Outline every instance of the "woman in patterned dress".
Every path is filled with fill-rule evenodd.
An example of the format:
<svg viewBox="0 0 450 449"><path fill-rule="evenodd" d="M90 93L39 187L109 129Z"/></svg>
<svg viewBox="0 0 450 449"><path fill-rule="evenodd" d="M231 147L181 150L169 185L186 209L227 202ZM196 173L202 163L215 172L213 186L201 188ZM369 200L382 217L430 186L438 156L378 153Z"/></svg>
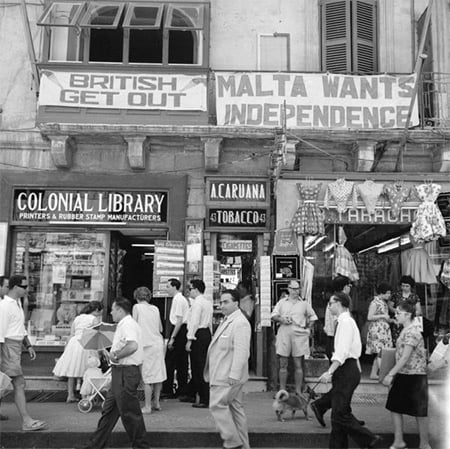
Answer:
<svg viewBox="0 0 450 449"><path fill-rule="evenodd" d="M388 302L389 310L392 316L394 316L397 305L402 301L407 301L414 305L416 309L416 316L421 316L422 313L419 296L413 292L415 285L415 280L411 276L405 275L400 278L400 291L396 292L392 295L391 300ZM401 331L402 327L397 321L393 321L391 325L391 329L392 339L394 346L399 335Z"/></svg>
<svg viewBox="0 0 450 449"><path fill-rule="evenodd" d="M377 287L377 294L372 301L369 306L367 319L369 323L368 328L366 347L366 354L375 354L370 377L372 379L377 379L381 360L381 352L383 348L393 348L390 326L391 320L389 315L389 311L387 302L390 298L391 294L391 287L388 283L382 282Z"/></svg>
<svg viewBox="0 0 450 449"><path fill-rule="evenodd" d="M426 370L427 366L426 352L423 339L419 327L413 322L416 310L415 305L408 301L401 301L396 308L396 318L398 322L402 326L402 330L397 341L396 353L395 357L396 363L383 380L383 384L390 387L386 407L391 413L394 426L394 441L390 449L404 449L406 445L403 435L403 415L415 416L417 422L420 438L419 449L432 449L429 443L428 430L428 387Z"/></svg>

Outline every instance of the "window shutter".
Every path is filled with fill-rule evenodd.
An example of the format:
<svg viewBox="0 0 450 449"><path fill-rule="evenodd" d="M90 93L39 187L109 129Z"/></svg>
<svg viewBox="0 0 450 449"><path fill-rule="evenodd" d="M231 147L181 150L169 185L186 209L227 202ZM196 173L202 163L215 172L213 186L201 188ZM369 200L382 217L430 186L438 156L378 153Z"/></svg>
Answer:
<svg viewBox="0 0 450 449"><path fill-rule="evenodd" d="M353 65L352 70L355 72L365 73L377 71L377 17L376 0L353 0L352 7L352 53Z"/></svg>
<svg viewBox="0 0 450 449"><path fill-rule="evenodd" d="M350 0L321 0L321 24L322 46L322 70L333 72L348 72L352 70L351 63L351 31L350 27L351 7Z"/></svg>

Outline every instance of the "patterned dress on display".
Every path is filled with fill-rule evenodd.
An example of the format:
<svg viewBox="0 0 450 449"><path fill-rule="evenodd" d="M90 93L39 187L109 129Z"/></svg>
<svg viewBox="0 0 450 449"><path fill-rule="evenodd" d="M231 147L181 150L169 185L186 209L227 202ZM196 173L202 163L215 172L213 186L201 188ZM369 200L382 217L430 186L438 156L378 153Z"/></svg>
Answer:
<svg viewBox="0 0 450 449"><path fill-rule="evenodd" d="M369 322L368 329L366 347L366 354L379 354L383 348L392 348L393 346L391 332L389 323L383 319L374 320ZM375 296L369 307L373 304L375 305L375 315L388 314L388 306L385 301L376 296Z"/></svg>
<svg viewBox="0 0 450 449"><path fill-rule="evenodd" d="M324 202L324 207L329 208L330 196L336 204L336 207L339 214L345 213L349 208L348 204L351 198L354 206L356 193L354 189L354 183L350 181L346 181L344 178L340 178L332 183L328 184L325 195Z"/></svg>
<svg viewBox="0 0 450 449"><path fill-rule="evenodd" d="M400 214L401 206L406 200L410 193L410 188L406 186L401 182L397 182L389 185L385 185L383 193L387 196L391 207L391 215L394 219L398 219Z"/></svg>
<svg viewBox="0 0 450 449"><path fill-rule="evenodd" d="M324 221L324 215L317 203L318 196L322 184L321 183L314 185L303 185L298 182L297 186L300 196L300 204L291 222L291 226L297 235L321 235L325 234Z"/></svg>
<svg viewBox="0 0 450 449"><path fill-rule="evenodd" d="M365 182L356 186L356 191L362 199L367 210L370 215L375 214L375 208L379 198L383 192L384 184L375 183L374 181L370 180L366 180Z"/></svg>
<svg viewBox="0 0 450 449"><path fill-rule="evenodd" d="M436 203L435 202L441 190L441 185L430 183L424 183L416 187L417 194L422 202L417 209L415 221L412 225L410 232L411 236L417 243L433 241L446 235L446 229L444 219Z"/></svg>

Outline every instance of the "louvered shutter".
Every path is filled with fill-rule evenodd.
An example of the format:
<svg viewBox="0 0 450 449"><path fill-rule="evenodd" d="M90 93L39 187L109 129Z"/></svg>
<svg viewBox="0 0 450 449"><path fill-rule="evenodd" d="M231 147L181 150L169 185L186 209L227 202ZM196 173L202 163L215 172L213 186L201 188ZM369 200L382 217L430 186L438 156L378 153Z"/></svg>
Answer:
<svg viewBox="0 0 450 449"><path fill-rule="evenodd" d="M352 71L362 73L377 72L377 17L376 0L352 0L352 58L353 62L352 67Z"/></svg>
<svg viewBox="0 0 450 449"><path fill-rule="evenodd" d="M350 19L351 15L351 0L321 0L321 24L322 46L322 70L333 72L349 72L352 70L351 63L351 23Z"/></svg>

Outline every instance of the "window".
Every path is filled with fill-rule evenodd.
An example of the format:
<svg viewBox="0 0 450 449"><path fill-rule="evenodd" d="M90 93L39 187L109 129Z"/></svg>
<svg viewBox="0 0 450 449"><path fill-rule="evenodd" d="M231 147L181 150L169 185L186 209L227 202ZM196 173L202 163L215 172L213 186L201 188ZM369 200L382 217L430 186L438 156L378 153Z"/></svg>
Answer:
<svg viewBox="0 0 450 449"><path fill-rule="evenodd" d="M282 34L276 33L272 35L259 35L258 44L259 42L258 48L259 52L258 57L258 70L271 71L290 71L290 63L289 54L290 50L289 39L289 34Z"/></svg>
<svg viewBox="0 0 450 449"><path fill-rule="evenodd" d="M322 54L322 70L334 72L341 72L368 73L377 71L377 13L375 0L322 0L320 7Z"/></svg>
<svg viewBox="0 0 450 449"><path fill-rule="evenodd" d="M37 25L46 26L47 34L44 62L94 62L127 64L190 65L205 67L207 63L207 27L209 15L209 5L205 3L112 3L94 1L90 2L53 2L44 12Z"/></svg>

